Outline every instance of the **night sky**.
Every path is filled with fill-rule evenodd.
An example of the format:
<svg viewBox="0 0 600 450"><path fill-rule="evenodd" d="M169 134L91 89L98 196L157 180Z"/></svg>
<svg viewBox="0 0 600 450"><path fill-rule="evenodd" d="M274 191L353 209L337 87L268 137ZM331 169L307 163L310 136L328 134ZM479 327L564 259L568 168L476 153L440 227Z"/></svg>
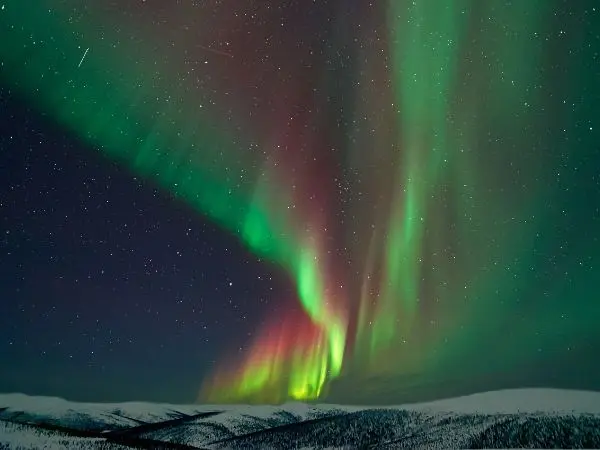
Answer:
<svg viewBox="0 0 600 450"><path fill-rule="evenodd" d="M193 1L133 0L82 2L72 0L0 1L0 390L89 401L266 402L297 400L349 403L399 403L508 387L538 386L600 390L600 10L596 1L390 0Z"/></svg>

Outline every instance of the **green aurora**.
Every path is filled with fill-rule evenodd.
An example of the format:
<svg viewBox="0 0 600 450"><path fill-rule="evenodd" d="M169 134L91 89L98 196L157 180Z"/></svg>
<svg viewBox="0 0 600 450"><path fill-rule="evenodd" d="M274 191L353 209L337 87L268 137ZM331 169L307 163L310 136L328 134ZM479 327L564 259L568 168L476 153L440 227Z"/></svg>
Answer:
<svg viewBox="0 0 600 450"><path fill-rule="evenodd" d="M128 166L134 174L151 179L236 236L257 256L282 268L293 280L303 312L271 319L250 352L234 364L227 363L201 388L201 400L274 402L348 395L344 388L378 377L395 380L398 389L409 389L400 381L412 377L424 384L459 378L466 383L548 360L594 340L600 312L597 283L600 277L599 203L590 193L600 182L597 166L598 135L591 118L598 114L598 83L594 83L591 66L598 63L598 52L589 44L593 26L578 28L575 20L586 12L583 5L574 5L570 16L560 15L557 1L500 2L467 0L378 2L348 48L349 25L333 21L329 53L347 52L352 63L338 68L342 79L324 69L314 82L316 91L344 101L337 131L327 130L327 113L308 107L321 101L317 94L308 100L302 118L313 126L282 131L292 105L282 104L259 126L246 114L244 103L230 100L218 79L237 58L224 58L199 74L184 71L183 57L146 28L105 13L99 5L77 19L65 14L69 8L42 0L33 5L16 0L4 3L0 31L2 68L0 79L52 120L106 156ZM342 148L342 164L352 190L361 191L345 205L346 220L340 225L333 211L337 192L314 174L328 172L319 159L300 155L308 147L318 156L325 146L323 134ZM302 98L292 87L273 89L272 96ZM346 248L347 261L342 261L334 244Z"/></svg>

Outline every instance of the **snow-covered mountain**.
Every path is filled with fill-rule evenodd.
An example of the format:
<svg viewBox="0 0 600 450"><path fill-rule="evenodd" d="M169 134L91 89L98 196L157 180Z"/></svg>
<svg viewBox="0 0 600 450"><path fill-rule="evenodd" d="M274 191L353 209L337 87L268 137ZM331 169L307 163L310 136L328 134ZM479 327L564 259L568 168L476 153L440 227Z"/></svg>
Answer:
<svg viewBox="0 0 600 450"><path fill-rule="evenodd" d="M167 449L268 448L455 448L514 448L523 447L546 448L600 448L600 393L549 389L518 389L483 393L426 403L381 408L293 403L276 406L220 405L176 405L133 402L114 404L70 402L59 398L26 396L22 394L0 394L0 449L74 448L87 449L163 448Z"/></svg>

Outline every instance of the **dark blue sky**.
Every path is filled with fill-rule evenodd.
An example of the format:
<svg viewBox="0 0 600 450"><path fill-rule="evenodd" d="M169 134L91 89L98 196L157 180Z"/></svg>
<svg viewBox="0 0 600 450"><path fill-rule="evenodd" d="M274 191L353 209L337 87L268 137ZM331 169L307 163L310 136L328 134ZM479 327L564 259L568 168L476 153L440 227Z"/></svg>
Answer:
<svg viewBox="0 0 600 450"><path fill-rule="evenodd" d="M260 322L266 308L274 308L273 291L284 292L291 287L278 272L246 251L232 235L225 233L167 193L162 192L69 137L67 133L2 89L0 148L3 153L0 189L0 329L3 333L0 342L0 391L21 391L32 394L50 394L82 399L109 400L138 399L193 401L202 378L211 370L219 352L245 342Z"/></svg>

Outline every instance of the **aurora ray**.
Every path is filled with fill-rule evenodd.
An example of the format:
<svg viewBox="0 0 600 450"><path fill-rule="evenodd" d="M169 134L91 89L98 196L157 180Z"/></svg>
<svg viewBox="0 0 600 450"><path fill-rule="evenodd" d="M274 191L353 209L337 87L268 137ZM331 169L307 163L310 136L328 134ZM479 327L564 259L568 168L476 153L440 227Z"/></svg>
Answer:
<svg viewBox="0 0 600 450"><path fill-rule="evenodd" d="M5 13L9 22L21 22L21 27L3 28L1 38L6 41L25 42L32 40L36 43L22 51L11 52L5 47L1 55L10 69L3 75L23 93L52 114L55 120L111 157L124 162L141 175L154 179L203 213L238 235L253 250L284 268L297 282L298 296L319 332L317 341L302 345L320 349L312 357L310 365L302 368L303 372L321 374L324 370L331 376L339 375L345 343L345 320L343 311L337 311L333 301L328 300L322 275L324 270L319 260L321 249L310 243L316 239L295 228L287 207L295 201L291 192L280 188L275 194L269 186L277 182L277 155L274 150L264 164L252 151L252 140L213 122L187 95L185 81L166 87L166 65L158 68L145 66L139 56L135 64L123 63L123 70L109 74L102 69L106 60L124 61L130 53L142 54L141 48L116 51L110 44L95 47L95 57L75 73L72 60L46 50L46 45L57 36L63 36L65 53L75 53L78 47L89 47L91 43L82 38L86 29L94 27L93 23L82 22L74 31L65 29L60 11L41 8L26 12L25 7L11 4ZM284 393L308 392L305 377L290 377L290 385ZM165 95L160 99L154 96L156 85L161 85ZM310 388L319 393L325 380L319 375L319 385ZM251 149L247 152L239 151L243 145ZM150 86L146 73L153 74ZM326 345L318 346L324 338Z"/></svg>
<svg viewBox="0 0 600 450"><path fill-rule="evenodd" d="M353 386L377 377L388 377L396 387L442 383L449 379L469 383L528 361L538 361L542 341L557 352L560 335L579 345L592 335L598 314L595 290L600 245L595 231L598 207L592 204L587 213L573 212L588 243L565 250L562 276L543 254L554 253L563 233L545 231L545 223L557 219L556 208L566 212L576 195L558 188L555 175L565 163L546 155L547 149L562 145L573 160L588 161L595 144L593 126L574 148L568 137L577 136L590 111L565 112L557 97L594 98L589 78L551 90L548 73L563 77L557 67L574 67L582 74L596 57L583 32L572 37L588 58L574 61L569 49L551 47L559 41L548 28L559 8L553 1L504 2L465 0L433 1L390 0L375 5L340 3L336 7L323 5L325 36L309 36L303 46L294 41L295 60L266 75L258 69L255 53L248 55L243 19L229 25L222 34L239 38L238 48L215 48L202 28L192 40L155 38L156 22L109 13L99 4L74 19L67 4L44 0L33 6L14 1L3 7L0 39L15 46L0 46L1 80L52 120L101 153L153 181L238 238L250 251L281 269L295 285L294 301L300 306L267 318L247 353L226 360L202 385L200 399L218 402L272 402L342 396L345 382ZM200 47L218 58L189 67L186 45ZM539 277L547 286L543 295L529 286L529 277ZM276 57L282 51L275 46L262 58ZM580 164L580 173L595 177L588 165ZM588 14L581 6L574 6L573 16ZM523 318L540 320L531 330ZM267 7L256 14L276 14ZM571 227L562 213L563 229ZM210 20L192 13L195 21ZM271 44L269 35L257 40ZM514 355L509 347L522 346Z"/></svg>

